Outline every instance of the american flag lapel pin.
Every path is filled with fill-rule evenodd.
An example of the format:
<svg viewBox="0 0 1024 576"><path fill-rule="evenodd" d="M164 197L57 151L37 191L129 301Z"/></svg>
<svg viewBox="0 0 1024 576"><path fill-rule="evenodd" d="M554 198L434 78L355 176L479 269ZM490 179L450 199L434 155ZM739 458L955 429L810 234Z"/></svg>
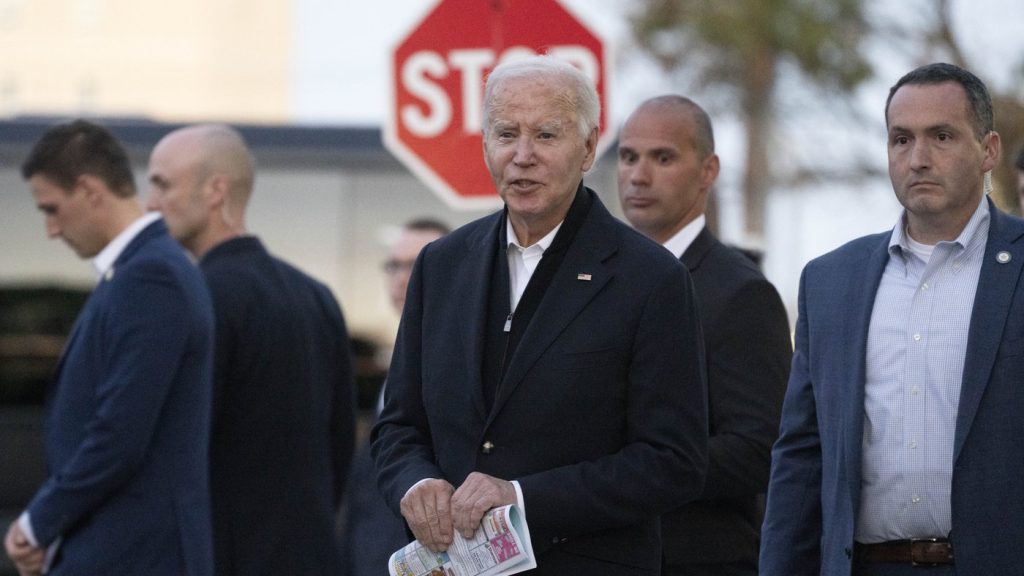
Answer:
<svg viewBox="0 0 1024 576"><path fill-rule="evenodd" d="M577 276L577 280L584 281L591 281L592 279L592 275L588 273L578 273Z"/></svg>

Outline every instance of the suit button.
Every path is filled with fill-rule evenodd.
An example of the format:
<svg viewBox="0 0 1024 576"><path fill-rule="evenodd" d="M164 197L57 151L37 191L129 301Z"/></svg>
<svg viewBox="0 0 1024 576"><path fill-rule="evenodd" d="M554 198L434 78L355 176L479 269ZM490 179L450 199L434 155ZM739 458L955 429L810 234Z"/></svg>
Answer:
<svg viewBox="0 0 1024 576"><path fill-rule="evenodd" d="M495 447L493 443L489 441L485 441L480 449L483 454L491 454Z"/></svg>

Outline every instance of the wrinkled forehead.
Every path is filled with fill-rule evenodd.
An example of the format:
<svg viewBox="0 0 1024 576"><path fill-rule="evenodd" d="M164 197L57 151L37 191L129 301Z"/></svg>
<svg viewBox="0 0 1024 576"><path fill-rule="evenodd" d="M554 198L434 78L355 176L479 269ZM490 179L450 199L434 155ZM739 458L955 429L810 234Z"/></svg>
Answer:
<svg viewBox="0 0 1024 576"><path fill-rule="evenodd" d="M529 118L550 122L573 123L577 120L577 103L572 90L568 83L556 76L544 75L516 76L503 79L493 86L491 96L486 108L488 122L494 124L505 122L519 122Z"/></svg>

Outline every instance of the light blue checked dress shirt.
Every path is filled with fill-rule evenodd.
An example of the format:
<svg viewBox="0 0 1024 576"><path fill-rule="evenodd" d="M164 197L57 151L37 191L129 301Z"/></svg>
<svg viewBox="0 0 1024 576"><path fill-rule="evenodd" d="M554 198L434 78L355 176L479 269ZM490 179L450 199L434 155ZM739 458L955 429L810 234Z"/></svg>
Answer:
<svg viewBox="0 0 1024 576"><path fill-rule="evenodd" d="M990 217L985 197L957 239L928 246L914 242L905 232L903 213L894 229L888 249L890 256L876 295L868 333L862 466L862 490L855 539L862 544L919 537L946 537L951 529L950 499L954 435L971 315L989 229Z"/></svg>

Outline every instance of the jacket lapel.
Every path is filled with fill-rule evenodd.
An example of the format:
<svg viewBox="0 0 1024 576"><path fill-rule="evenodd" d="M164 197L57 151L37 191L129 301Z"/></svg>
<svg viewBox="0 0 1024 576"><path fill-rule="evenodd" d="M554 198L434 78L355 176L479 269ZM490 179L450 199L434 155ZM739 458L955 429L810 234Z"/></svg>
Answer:
<svg viewBox="0 0 1024 576"><path fill-rule="evenodd" d="M491 272L491 267L495 261L494 251L498 247L500 227L505 224L501 211L492 216L492 221L480 228L480 233L468 238L466 242L466 255L454 272L455 277L468 278L474 281L456 284L460 293L457 299L464 303L464 312L460 317L453 320L457 325L466 359L465 365L467 372L465 381L475 383L470 387L473 405L482 419L486 418L488 410L484 403L482 378L483 370L483 345L487 319Z"/></svg>
<svg viewBox="0 0 1024 576"><path fill-rule="evenodd" d="M562 263L559 267L510 361L490 416L492 420L524 378L529 370L564 330L583 310L613 276L613 272L603 263L617 250L617 232L613 227L605 225L613 219L596 197L586 219L566 253Z"/></svg>
<svg viewBox="0 0 1024 576"><path fill-rule="evenodd" d="M704 227L682 254L681 260L690 272L694 272L717 241L707 228L708 227Z"/></svg>
<svg viewBox="0 0 1024 576"><path fill-rule="evenodd" d="M953 461L957 460L991 375L1013 297L1024 262L1024 243L1018 242L1024 233L1024 223L1008 217L995 208L989 199L990 227L971 318L955 431Z"/></svg>
<svg viewBox="0 0 1024 576"><path fill-rule="evenodd" d="M54 393L66 360L68 353L75 344L83 325L87 322L92 313L92 307L97 306L102 299L107 284L112 280L118 266L123 263L133 255L145 241L166 230L162 220L157 220L147 226L135 236L123 250L109 270L101 277L86 301L75 322L62 350L56 366L52 373L47 388L47 398L51 398Z"/></svg>

